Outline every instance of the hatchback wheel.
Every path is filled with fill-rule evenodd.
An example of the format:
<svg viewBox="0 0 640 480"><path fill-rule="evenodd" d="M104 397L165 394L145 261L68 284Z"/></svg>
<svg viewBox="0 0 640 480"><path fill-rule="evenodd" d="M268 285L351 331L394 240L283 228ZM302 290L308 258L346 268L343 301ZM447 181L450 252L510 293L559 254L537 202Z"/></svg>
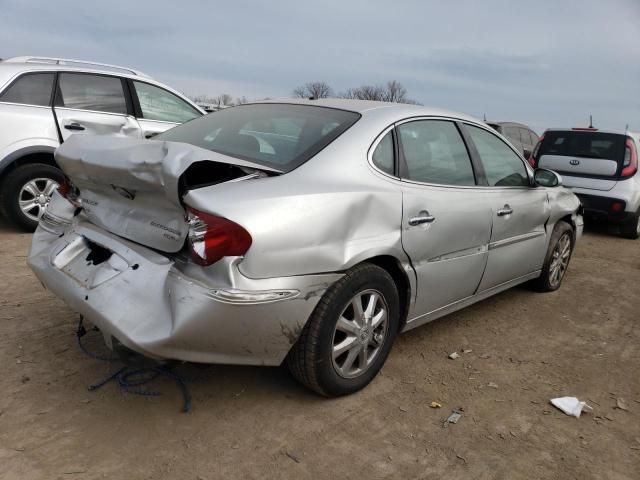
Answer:
<svg viewBox="0 0 640 480"><path fill-rule="evenodd" d="M64 178L60 170L52 166L44 164L28 164L19 167L9 173L3 182L0 194L2 207L10 220L26 231L33 231L37 226L39 220L48 205L52 195Z"/></svg>
<svg viewBox="0 0 640 480"><path fill-rule="evenodd" d="M626 238L633 239L638 239L640 236L640 212L638 212L630 219L625 223L621 225L621 235Z"/></svg>
<svg viewBox="0 0 640 480"><path fill-rule="evenodd" d="M305 386L325 396L338 396L353 393L365 387L380 370L387 357L398 329L399 315L399 295L393 280L385 270L373 264L362 264L355 267L331 287L327 291L319 302L290 353L287 360L289 368L295 378Z"/></svg>
<svg viewBox="0 0 640 480"><path fill-rule="evenodd" d="M548 292L557 290L560 286L569 264L572 254L575 241L575 237L573 229L568 223L560 221L555 226L550 240L547 253L540 277L533 281L533 286L540 291Z"/></svg>

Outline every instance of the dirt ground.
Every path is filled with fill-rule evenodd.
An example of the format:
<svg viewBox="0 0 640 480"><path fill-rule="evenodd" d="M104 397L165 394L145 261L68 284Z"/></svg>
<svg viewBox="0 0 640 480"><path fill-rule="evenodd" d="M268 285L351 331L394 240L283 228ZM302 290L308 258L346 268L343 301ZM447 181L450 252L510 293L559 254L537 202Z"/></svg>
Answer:
<svg viewBox="0 0 640 480"><path fill-rule="evenodd" d="M0 223L0 479L99 479L331 478L538 479L638 479L640 474L640 241L623 240L603 230L588 232L579 244L562 288L554 294L537 294L519 287L399 337L382 372L366 390L347 398L324 400L298 386L283 368L213 367L207 370L205 380L189 385L194 404L190 414L181 413L181 392L169 378L151 385L163 394L152 398L123 393L113 383L91 393L86 388L117 368L87 357L76 348L73 335L78 317L40 285L25 264L30 237ZM568 395L586 400L595 410L578 419L564 415L549 404L549 398ZM459 423L443 428L443 420L456 408L465 409ZM468 350L455 360L448 359L449 352ZM432 401L441 402L442 409L429 408ZM616 408L617 398L627 410Z"/></svg>

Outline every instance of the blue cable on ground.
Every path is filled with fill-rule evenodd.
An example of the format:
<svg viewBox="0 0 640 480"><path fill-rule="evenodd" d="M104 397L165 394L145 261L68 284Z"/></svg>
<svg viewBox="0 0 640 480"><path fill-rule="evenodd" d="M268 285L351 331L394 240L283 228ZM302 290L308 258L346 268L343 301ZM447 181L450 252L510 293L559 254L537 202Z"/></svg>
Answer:
<svg viewBox="0 0 640 480"><path fill-rule="evenodd" d="M161 376L174 380L180 389L183 397L183 406L182 411L187 414L191 409L191 396L187 386L185 378L173 371L173 366L169 364L163 363L157 365L144 367L136 367L125 365L99 382L89 386L88 390L93 391L98 389L114 380L122 390L128 393L145 396L160 396L161 392L146 390L141 387ZM81 316L76 334L77 342L79 349L84 353L97 360L113 363L114 359L112 355L108 357L98 355L88 350L82 342L82 338L88 333L83 324L83 319Z"/></svg>

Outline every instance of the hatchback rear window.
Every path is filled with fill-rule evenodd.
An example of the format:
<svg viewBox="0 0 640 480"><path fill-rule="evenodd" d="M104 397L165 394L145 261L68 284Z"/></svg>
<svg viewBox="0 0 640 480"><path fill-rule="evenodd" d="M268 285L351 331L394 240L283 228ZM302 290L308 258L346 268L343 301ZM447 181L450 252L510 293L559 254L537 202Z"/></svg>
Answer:
<svg viewBox="0 0 640 480"><path fill-rule="evenodd" d="M328 145L357 121L361 117L358 113L325 107L288 104L248 104L234 107L218 111L174 128L153 138L155 139L187 143L223 154L257 163L286 173L303 164Z"/></svg>
<svg viewBox="0 0 640 480"><path fill-rule="evenodd" d="M545 134L538 156L550 155L613 160L619 162L624 158L625 150L625 136L617 134L585 131L548 131Z"/></svg>

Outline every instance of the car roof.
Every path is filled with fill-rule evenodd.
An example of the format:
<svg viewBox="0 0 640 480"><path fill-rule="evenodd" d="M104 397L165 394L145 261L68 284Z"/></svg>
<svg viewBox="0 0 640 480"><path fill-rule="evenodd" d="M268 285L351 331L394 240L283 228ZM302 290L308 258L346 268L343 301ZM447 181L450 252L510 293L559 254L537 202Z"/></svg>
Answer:
<svg viewBox="0 0 640 480"><path fill-rule="evenodd" d="M123 66L83 60L46 57L18 56L20 57L13 57L1 60L1 64L11 64L22 65L22 68L29 70L31 65L33 69L38 69L43 66L51 66L55 68L64 70L69 69L74 70L74 69L98 71L112 73L132 75L139 77L146 77L150 78L150 76L138 70Z"/></svg>
<svg viewBox="0 0 640 480"><path fill-rule="evenodd" d="M547 132L567 132L590 133L604 133L608 134L629 135L638 135L631 132L620 130L613 130L591 129L585 127L581 127L573 128L549 128L544 131Z"/></svg>
<svg viewBox="0 0 640 480"><path fill-rule="evenodd" d="M50 59L47 57L14 57L0 61L0 91L19 74L31 72L72 72L91 73L107 75L113 75L134 80L140 80L150 84L158 86L175 94L183 99L185 99L201 113L206 113L203 109L190 100L182 93L156 80L144 73L136 70L118 66L91 62L85 62L80 60L58 59ZM58 64L57 61L68 62Z"/></svg>
<svg viewBox="0 0 640 480"><path fill-rule="evenodd" d="M510 126L514 126L529 129L527 130L532 130L532 128L525 124L520 123L511 121L492 121L488 120L485 122L489 125Z"/></svg>
<svg viewBox="0 0 640 480"><path fill-rule="evenodd" d="M428 106L377 101L350 99L326 98L314 100L301 98L283 98L279 99L269 99L251 103L268 103L293 104L326 107L350 111L362 114L367 114L372 112L383 113L387 113L391 116L403 117L426 116L448 117L472 121L470 122L483 124L482 121L474 117L458 112Z"/></svg>

